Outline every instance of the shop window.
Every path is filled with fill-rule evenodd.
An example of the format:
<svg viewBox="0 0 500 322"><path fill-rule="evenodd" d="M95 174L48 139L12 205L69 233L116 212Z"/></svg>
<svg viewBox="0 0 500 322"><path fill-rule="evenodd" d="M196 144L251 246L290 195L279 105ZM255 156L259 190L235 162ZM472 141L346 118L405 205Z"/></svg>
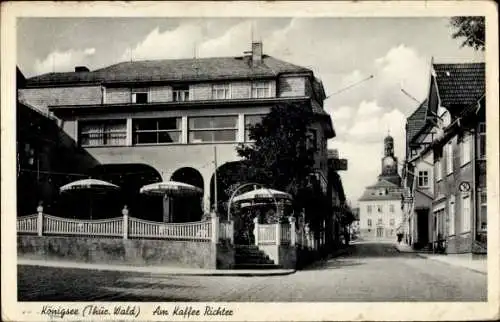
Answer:
<svg viewBox="0 0 500 322"><path fill-rule="evenodd" d="M486 231L487 229L487 195L486 191L481 191L479 194L479 214L478 227L478 231Z"/></svg>

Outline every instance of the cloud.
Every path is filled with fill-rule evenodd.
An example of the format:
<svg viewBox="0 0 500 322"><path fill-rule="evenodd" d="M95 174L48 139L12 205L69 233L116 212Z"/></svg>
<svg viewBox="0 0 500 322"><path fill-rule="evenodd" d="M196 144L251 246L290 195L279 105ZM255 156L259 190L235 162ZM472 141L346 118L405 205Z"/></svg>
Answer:
<svg viewBox="0 0 500 322"><path fill-rule="evenodd" d="M363 100L360 104L358 109L357 112L357 116L359 117L363 117L370 116L374 114L376 114L382 111L382 108L378 105L376 101L370 101L368 102Z"/></svg>
<svg viewBox="0 0 500 322"><path fill-rule="evenodd" d="M332 111L332 119L337 120L345 120L350 118L353 114L353 108L352 108L348 106L341 106L341 107Z"/></svg>
<svg viewBox="0 0 500 322"><path fill-rule="evenodd" d="M93 56L96 52L96 48L88 48L81 50L55 51L50 53L44 60L36 59L34 65L34 69L36 74L42 74L54 71L55 72L64 72L73 71L75 66L84 65L89 60L90 56Z"/></svg>

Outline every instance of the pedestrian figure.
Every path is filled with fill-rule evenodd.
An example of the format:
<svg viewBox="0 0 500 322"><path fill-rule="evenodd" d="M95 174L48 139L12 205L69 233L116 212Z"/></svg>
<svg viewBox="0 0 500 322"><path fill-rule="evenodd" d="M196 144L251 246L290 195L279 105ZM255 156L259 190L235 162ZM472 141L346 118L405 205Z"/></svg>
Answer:
<svg viewBox="0 0 500 322"><path fill-rule="evenodd" d="M397 233L397 238L399 245L402 241L403 239L403 233Z"/></svg>

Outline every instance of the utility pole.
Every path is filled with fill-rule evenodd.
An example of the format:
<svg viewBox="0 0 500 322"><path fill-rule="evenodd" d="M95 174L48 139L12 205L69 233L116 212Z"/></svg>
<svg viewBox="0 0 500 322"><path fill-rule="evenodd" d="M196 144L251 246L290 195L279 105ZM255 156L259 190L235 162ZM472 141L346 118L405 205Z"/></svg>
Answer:
<svg viewBox="0 0 500 322"><path fill-rule="evenodd" d="M215 145L214 148L214 165L215 169L214 174L214 200L215 212L217 213L218 208L217 187L218 187L217 182L217 150Z"/></svg>

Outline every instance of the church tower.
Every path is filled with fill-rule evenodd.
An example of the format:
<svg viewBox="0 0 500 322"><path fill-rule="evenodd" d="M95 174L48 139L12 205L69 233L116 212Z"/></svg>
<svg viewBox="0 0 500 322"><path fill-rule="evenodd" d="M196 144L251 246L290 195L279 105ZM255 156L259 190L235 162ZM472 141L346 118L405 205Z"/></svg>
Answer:
<svg viewBox="0 0 500 322"><path fill-rule="evenodd" d="M398 159L394 155L394 139L389 134L384 140L384 155L381 160L381 173L379 176L379 180L386 180L400 186L401 182L401 179L398 173Z"/></svg>

